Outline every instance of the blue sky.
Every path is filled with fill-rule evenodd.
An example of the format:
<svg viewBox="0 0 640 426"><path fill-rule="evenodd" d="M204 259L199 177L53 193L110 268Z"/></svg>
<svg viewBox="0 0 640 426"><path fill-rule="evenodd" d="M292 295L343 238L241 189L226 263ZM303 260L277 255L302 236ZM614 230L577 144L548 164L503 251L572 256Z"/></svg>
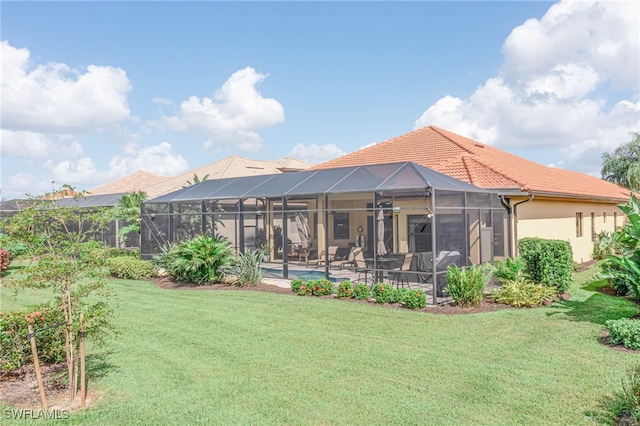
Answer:
<svg viewBox="0 0 640 426"><path fill-rule="evenodd" d="M269 161L290 156L318 163L427 125L435 125L544 164L599 175L601 154L631 139L628 132L640 130L639 6L634 2L44 2L5 2L1 3L2 76L1 193L3 200L46 191L66 183L84 190L143 169L162 175L179 174L233 154Z"/></svg>

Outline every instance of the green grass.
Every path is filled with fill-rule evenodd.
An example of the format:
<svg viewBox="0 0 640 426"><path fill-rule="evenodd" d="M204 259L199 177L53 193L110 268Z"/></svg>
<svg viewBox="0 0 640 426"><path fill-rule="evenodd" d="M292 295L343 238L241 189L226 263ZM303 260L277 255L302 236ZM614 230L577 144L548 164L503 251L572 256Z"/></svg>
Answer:
<svg viewBox="0 0 640 426"><path fill-rule="evenodd" d="M596 285L587 285L593 270L576 275L571 300L540 309L505 310L480 314L445 316L323 299L246 291L162 290L147 282L118 280L111 283L118 296L115 322L122 334L109 342L107 349L93 351L88 363L92 377L89 387L103 394L99 401L84 412L73 414L66 423L123 425L190 424L347 424L527 425L594 424L587 414L597 409L603 398L619 388L621 379L637 355L612 350L598 343L598 334L606 319L633 316L638 310L633 303L596 292ZM21 290L16 300L3 288L2 307L3 311L41 300L42 292Z"/></svg>

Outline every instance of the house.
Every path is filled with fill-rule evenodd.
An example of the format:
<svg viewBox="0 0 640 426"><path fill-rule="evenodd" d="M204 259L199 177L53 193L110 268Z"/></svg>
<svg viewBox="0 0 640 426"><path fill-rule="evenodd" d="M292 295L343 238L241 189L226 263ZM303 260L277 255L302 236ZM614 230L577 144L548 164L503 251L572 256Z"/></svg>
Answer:
<svg viewBox="0 0 640 426"><path fill-rule="evenodd" d="M233 177L261 175L297 171L309 168L312 164L296 159L288 157L275 161L255 160L236 155L232 155L201 167L176 176L159 176L146 171L138 171L132 174L94 188L88 191L92 195L100 195L144 191L148 198L154 198L180 189L194 182L194 176L201 180L206 179L217 179Z"/></svg>
<svg viewBox="0 0 640 426"><path fill-rule="evenodd" d="M509 235L508 250L494 253L496 257L514 255L517 251L517 240L524 237L534 237L565 240L571 243L575 262L582 262L590 259L595 235L603 231L611 232L622 225L623 217L616 205L629 201L630 194L627 189L586 174L545 166L434 126L428 126L312 167L310 170L321 170L342 167L410 161L479 187L496 191L509 212Z"/></svg>

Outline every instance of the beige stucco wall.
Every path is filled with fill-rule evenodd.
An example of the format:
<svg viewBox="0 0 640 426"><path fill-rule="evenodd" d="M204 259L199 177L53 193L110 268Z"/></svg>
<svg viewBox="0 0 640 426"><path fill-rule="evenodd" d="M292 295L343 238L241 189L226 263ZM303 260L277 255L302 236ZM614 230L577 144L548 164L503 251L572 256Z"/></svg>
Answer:
<svg viewBox="0 0 640 426"><path fill-rule="evenodd" d="M517 238L534 237L569 241L572 247L575 262L582 262L590 260L593 248L592 233L592 226L595 233L603 231L613 232L615 228L614 219L617 218L617 226L621 226L624 218L623 214L618 208L616 204L600 202L591 202L556 199L547 199L536 197L533 201L521 204L517 207ZM582 213L582 237L577 236L576 225L576 213ZM592 221L592 212L595 220ZM512 199L512 204L517 201Z"/></svg>

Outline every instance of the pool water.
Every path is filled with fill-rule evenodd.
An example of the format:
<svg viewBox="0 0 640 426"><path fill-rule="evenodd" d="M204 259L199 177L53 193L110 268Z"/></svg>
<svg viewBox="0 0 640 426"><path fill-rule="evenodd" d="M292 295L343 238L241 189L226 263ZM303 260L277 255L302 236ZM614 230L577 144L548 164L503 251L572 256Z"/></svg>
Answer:
<svg viewBox="0 0 640 426"><path fill-rule="evenodd" d="M322 279L326 277L323 271L312 271L306 270L302 271L298 270L289 270L288 275L289 279L299 278L303 280L313 280ZM266 276L282 278L282 270L274 268L262 268L263 272ZM338 282L334 277L329 276L329 281L334 282Z"/></svg>

